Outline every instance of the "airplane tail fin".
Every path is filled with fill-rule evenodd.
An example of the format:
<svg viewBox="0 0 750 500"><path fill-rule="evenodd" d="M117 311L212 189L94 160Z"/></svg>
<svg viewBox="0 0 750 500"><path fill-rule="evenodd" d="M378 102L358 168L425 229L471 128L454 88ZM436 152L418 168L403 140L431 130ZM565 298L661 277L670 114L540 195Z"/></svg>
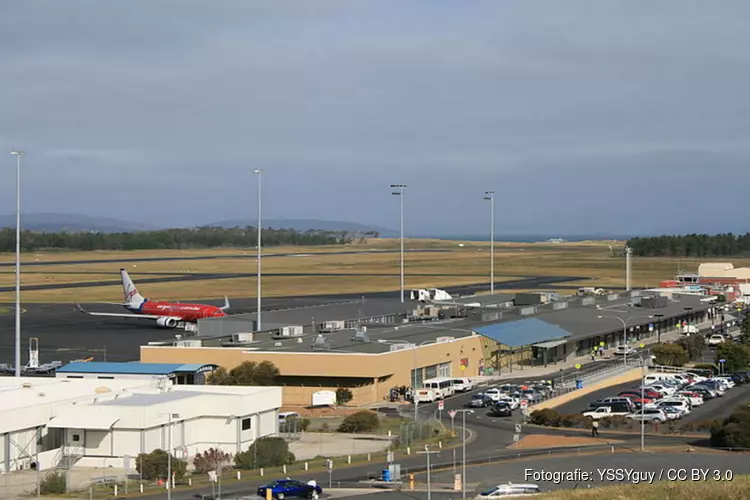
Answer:
<svg viewBox="0 0 750 500"><path fill-rule="evenodd" d="M125 269L121 269L121 274L124 297L126 303L132 306L138 306L143 303L145 299L138 291L135 285L129 275Z"/></svg>
<svg viewBox="0 0 750 500"><path fill-rule="evenodd" d="M225 311L229 309L230 308L230 304L228 298L228 296L225 296L225 302L224 306L220 308L221 310Z"/></svg>

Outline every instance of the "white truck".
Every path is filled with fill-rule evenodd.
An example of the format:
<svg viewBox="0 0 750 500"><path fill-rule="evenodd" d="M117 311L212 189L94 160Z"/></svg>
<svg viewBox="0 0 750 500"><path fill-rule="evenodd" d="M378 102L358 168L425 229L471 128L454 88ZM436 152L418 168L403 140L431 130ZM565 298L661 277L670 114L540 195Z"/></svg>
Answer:
<svg viewBox="0 0 750 500"><path fill-rule="evenodd" d="M595 420L598 420L606 417L623 416L623 417L631 413L627 411L613 411L612 407L608 406L600 406L594 410L585 412L583 414L584 417L589 417Z"/></svg>

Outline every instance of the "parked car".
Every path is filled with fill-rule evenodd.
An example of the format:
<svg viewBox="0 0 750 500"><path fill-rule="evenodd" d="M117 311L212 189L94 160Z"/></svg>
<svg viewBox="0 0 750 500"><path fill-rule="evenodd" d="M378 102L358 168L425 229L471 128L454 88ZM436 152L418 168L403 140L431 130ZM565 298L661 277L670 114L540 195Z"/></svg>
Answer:
<svg viewBox="0 0 750 500"><path fill-rule="evenodd" d="M632 355L637 354L637 351L633 348L628 346L620 345L618 346L617 346L614 352L615 355L628 355L628 356Z"/></svg>
<svg viewBox="0 0 750 500"><path fill-rule="evenodd" d="M682 418L683 414L681 410L669 405L666 405L659 408L663 411L669 420L676 420Z"/></svg>
<svg viewBox="0 0 750 500"><path fill-rule="evenodd" d="M502 393L500 389L496 387L492 387L484 391L484 395L491 399L494 402L500 401L499 400Z"/></svg>
<svg viewBox="0 0 750 500"><path fill-rule="evenodd" d="M528 495L537 495L541 493L539 486L535 484L527 483L519 484L509 483L496 486L480 493L475 498L475 500L489 500L509 498Z"/></svg>
<svg viewBox="0 0 750 500"><path fill-rule="evenodd" d="M468 407L473 408L483 408L492 405L492 400L487 394L479 393L472 396L472 397L467 404Z"/></svg>
<svg viewBox="0 0 750 500"><path fill-rule="evenodd" d="M658 408L671 407L676 409L680 411L682 416L688 415L691 412L689 404L684 400L671 399L666 399L655 404Z"/></svg>
<svg viewBox="0 0 750 500"><path fill-rule="evenodd" d="M729 389L734 388L736 384L735 383L730 376L717 376L719 377L714 377L713 381L714 380L716 380L723 384Z"/></svg>
<svg viewBox="0 0 750 500"><path fill-rule="evenodd" d="M459 392L466 392L471 391L474 387L474 383L468 378L453 378L452 382L454 389L454 391Z"/></svg>
<svg viewBox="0 0 750 500"><path fill-rule="evenodd" d="M716 346L724 342L725 340L723 335L718 334L714 334L709 337L707 344L710 346Z"/></svg>
<svg viewBox="0 0 750 500"><path fill-rule="evenodd" d="M621 403L627 405L631 411L635 410L635 406L634 403L630 397L608 397L597 402L602 404L600 405L609 405L617 403Z"/></svg>
<svg viewBox="0 0 750 500"><path fill-rule="evenodd" d="M668 418L664 411L659 408L644 408L642 412L637 412L627 415L626 418L631 420L640 421L660 423L666 422Z"/></svg>
<svg viewBox="0 0 750 500"><path fill-rule="evenodd" d="M258 488L257 495L262 498L266 498L266 493L269 488L272 493L272 498L279 500L286 498L298 498L317 499L322 493L322 488L317 485L314 486L297 480L285 479L271 482Z"/></svg>
<svg viewBox="0 0 750 500"><path fill-rule="evenodd" d="M533 389L526 389L521 392L522 398L533 404L541 400L541 396L538 392Z"/></svg>
<svg viewBox="0 0 750 500"><path fill-rule="evenodd" d="M715 396L711 391L706 388L696 387L692 387L688 389L688 393L689 392L697 394L701 397L704 402L708 400L713 399Z"/></svg>
<svg viewBox="0 0 750 500"><path fill-rule="evenodd" d="M515 397L509 394L502 394L497 401L498 403L503 402L508 404L511 408L513 410L517 409L520 405L521 398Z"/></svg>
<svg viewBox="0 0 750 500"><path fill-rule="evenodd" d="M497 417L506 417L511 416L513 411L511 407L508 403L504 402L499 402L492 405L489 412L490 416Z"/></svg>
<svg viewBox="0 0 750 500"><path fill-rule="evenodd" d="M675 394L675 396L679 396L687 398L690 403L692 407L703 405L704 401L703 397L698 393L690 391L680 391Z"/></svg>
<svg viewBox="0 0 750 500"><path fill-rule="evenodd" d="M626 397L630 399L637 407L643 404L647 404L651 403L655 401L655 399L644 397L642 399L640 391L623 391L617 395L621 397Z"/></svg>
<svg viewBox="0 0 750 500"><path fill-rule="evenodd" d="M609 406L601 406L592 411L587 411L583 413L583 417L589 417L595 420L607 417L620 416L626 416L632 412L626 411L626 405L620 405L624 408L617 408L625 411L613 411L613 408Z"/></svg>
<svg viewBox="0 0 750 500"><path fill-rule="evenodd" d="M677 389L666 384L654 384L650 386L653 390L654 390L663 394L668 397L677 392Z"/></svg>

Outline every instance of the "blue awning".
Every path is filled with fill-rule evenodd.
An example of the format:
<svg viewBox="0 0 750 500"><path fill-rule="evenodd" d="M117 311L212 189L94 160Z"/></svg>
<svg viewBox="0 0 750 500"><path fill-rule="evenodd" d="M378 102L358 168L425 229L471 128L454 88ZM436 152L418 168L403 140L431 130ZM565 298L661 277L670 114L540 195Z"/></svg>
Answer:
<svg viewBox="0 0 750 500"><path fill-rule="evenodd" d="M531 318L527 319L498 323L476 328L474 330L477 334L481 335L511 348L515 348L532 345L541 342L564 339L571 336L571 334L558 326L546 322L538 318Z"/></svg>

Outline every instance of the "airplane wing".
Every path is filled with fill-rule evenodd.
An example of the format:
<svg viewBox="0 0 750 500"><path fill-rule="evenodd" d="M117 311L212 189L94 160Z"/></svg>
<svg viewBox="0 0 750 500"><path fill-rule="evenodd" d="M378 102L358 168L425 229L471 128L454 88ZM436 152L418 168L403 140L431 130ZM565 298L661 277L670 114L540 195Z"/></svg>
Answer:
<svg viewBox="0 0 750 500"><path fill-rule="evenodd" d="M92 316L115 317L128 318L147 319L156 320L160 318L164 318L168 316L152 315L140 314L116 313L94 312L87 311L79 304L77 304L78 309L81 313L86 314ZM171 318L181 321L182 318L178 316L169 316Z"/></svg>

